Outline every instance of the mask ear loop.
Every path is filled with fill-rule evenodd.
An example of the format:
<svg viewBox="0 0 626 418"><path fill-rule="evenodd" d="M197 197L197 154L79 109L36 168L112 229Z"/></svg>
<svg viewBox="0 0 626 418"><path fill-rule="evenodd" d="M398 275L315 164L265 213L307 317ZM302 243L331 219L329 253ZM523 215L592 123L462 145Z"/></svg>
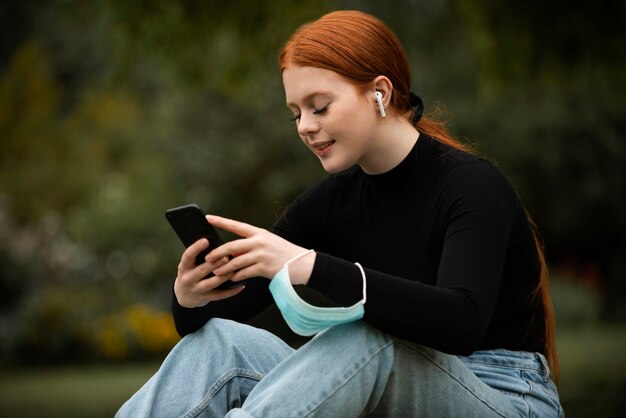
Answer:
<svg viewBox="0 0 626 418"><path fill-rule="evenodd" d="M310 249L290 259L284 263L284 266L288 266L292 262L314 251L313 249Z"/></svg>
<svg viewBox="0 0 626 418"><path fill-rule="evenodd" d="M365 304L367 299L366 294L366 286L367 288L366 280L366 276L363 268L360 263L356 262L358 263L354 263L359 269L361 273L363 281L363 299L356 303L362 303L363 305Z"/></svg>

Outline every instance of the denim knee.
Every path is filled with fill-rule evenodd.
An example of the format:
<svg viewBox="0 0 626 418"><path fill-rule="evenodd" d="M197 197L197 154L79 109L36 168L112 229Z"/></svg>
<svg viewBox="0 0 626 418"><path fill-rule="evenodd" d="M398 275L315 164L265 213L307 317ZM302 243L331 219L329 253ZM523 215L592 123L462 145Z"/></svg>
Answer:
<svg viewBox="0 0 626 418"><path fill-rule="evenodd" d="M314 339L323 338L331 338L342 337L337 339L343 340L347 343L362 343L367 340L380 341L391 341L391 339L384 333L376 328L372 327L362 320L359 320L334 326L318 334Z"/></svg>
<svg viewBox="0 0 626 418"><path fill-rule="evenodd" d="M277 336L265 330L231 320L219 318L212 318L203 327L196 332L187 336L183 340L189 338L188 344L198 347L193 351L218 350L222 352L222 360L229 358L251 360L257 358L266 358L270 361L278 361L293 352L292 348ZM236 359L234 363L240 363Z"/></svg>
<svg viewBox="0 0 626 418"><path fill-rule="evenodd" d="M366 358L383 353L389 358L383 362L388 363L393 362L393 339L385 333L367 324L366 322L361 320L334 326L320 333L306 344L311 348L318 346L333 352L337 356L345 355L349 357L353 357L359 353Z"/></svg>

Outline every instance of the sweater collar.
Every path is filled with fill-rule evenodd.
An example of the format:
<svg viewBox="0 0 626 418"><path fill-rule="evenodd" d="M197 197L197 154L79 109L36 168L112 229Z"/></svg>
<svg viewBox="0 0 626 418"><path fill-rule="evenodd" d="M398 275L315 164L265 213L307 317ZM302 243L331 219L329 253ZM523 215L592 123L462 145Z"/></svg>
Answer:
<svg viewBox="0 0 626 418"><path fill-rule="evenodd" d="M373 175L363 173L368 181L377 189L383 192L388 191L392 191L400 187L409 179L422 172L428 162L431 158L434 139L426 134L421 133L419 138L411 150L403 160L396 166L390 170L384 173Z"/></svg>

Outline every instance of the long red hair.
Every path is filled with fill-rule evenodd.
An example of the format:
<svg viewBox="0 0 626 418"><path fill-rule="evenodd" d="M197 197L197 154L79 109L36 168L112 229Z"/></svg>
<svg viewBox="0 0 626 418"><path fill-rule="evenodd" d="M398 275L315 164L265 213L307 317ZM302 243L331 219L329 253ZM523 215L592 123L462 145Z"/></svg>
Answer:
<svg viewBox="0 0 626 418"><path fill-rule="evenodd" d="M366 90L377 76L384 75L389 78L393 86L390 108L395 112L410 115L412 110L410 101L411 79L410 69L406 55L397 37L382 21L368 14L357 11L337 11L324 15L319 19L302 26L294 33L280 52L279 63L281 72L290 65L316 67L336 72L361 89ZM527 215L535 241L539 262L539 283L535 293L542 299L545 315L545 353L554 377L558 381L559 363L554 340L555 319L548 287L548 277L542 242L539 238L535 222ZM438 120L432 115L424 115L415 126L417 130L457 149L470 152L472 148L460 142L451 135L444 122Z"/></svg>

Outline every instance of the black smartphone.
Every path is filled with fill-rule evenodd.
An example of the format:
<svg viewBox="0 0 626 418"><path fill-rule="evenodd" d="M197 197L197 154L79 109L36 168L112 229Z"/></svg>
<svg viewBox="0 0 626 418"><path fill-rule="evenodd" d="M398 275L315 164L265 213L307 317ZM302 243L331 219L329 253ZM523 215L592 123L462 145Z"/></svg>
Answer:
<svg viewBox="0 0 626 418"><path fill-rule="evenodd" d="M209 247L198 254L195 261L196 265L204 263L206 255L211 251L224 243L214 227L207 222L204 212L198 204L190 204L183 206L166 210L165 216L186 248L203 238L209 239ZM223 289L242 286L244 282L234 282L229 280L221 284L218 288ZM212 277L214 273L210 273L207 277Z"/></svg>

